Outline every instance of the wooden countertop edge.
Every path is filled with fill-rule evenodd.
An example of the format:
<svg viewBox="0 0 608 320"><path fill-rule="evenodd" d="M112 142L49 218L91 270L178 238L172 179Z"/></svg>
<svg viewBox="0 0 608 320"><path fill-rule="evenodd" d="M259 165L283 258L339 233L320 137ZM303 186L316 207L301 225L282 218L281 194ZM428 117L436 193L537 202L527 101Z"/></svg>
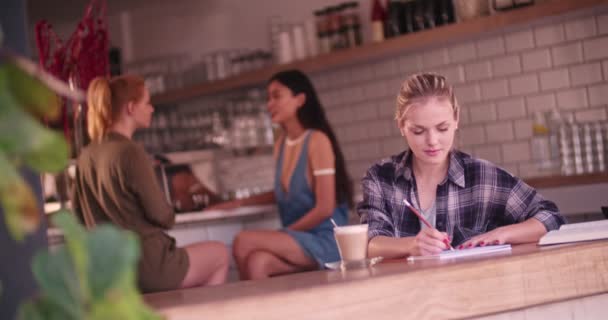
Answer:
<svg viewBox="0 0 608 320"><path fill-rule="evenodd" d="M169 319L221 318L226 319L254 318L283 319L333 319L337 318L360 319L418 319L463 318L486 315L551 303L608 292L608 282L603 277L608 271L608 241L599 241L532 253L444 266L417 270L349 281L330 283L313 287L298 287L298 281L305 283L306 276L281 278L286 281L284 291L275 290L265 293L253 283L175 293L183 300L181 304L165 304L157 309ZM218 291L222 300L210 298L217 295L210 290L221 290L225 292ZM228 290L239 290L230 295ZM245 294L241 291L248 291L255 294ZM146 300L150 303L151 295Z"/></svg>
<svg viewBox="0 0 608 320"><path fill-rule="evenodd" d="M538 189L543 188L554 188L571 186L604 183L608 183L608 173L593 173L589 174L566 176L549 176L543 177L523 178L524 181L531 186Z"/></svg>

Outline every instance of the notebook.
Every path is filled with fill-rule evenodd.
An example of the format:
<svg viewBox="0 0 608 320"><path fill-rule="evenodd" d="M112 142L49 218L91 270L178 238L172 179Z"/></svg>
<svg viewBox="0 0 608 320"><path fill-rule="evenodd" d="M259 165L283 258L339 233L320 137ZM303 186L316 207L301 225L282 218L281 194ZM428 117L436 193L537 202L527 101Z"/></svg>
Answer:
<svg viewBox="0 0 608 320"><path fill-rule="evenodd" d="M511 251L511 244L506 244L504 245L495 245L456 250L453 251L449 250L444 251L439 254L426 256L411 256L406 259L410 262L422 260L435 260L456 259L460 258L477 256L498 254L501 253L507 253Z"/></svg>
<svg viewBox="0 0 608 320"><path fill-rule="evenodd" d="M547 245L594 240L604 239L608 239L608 220L595 221L562 225L559 230L553 230L544 235L539 241L539 245Z"/></svg>

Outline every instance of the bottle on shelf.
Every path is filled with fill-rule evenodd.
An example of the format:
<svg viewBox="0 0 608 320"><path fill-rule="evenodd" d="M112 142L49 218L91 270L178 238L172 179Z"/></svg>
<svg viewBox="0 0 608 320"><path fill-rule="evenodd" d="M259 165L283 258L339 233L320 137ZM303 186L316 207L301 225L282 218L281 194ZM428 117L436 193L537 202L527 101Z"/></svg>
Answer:
<svg viewBox="0 0 608 320"><path fill-rule="evenodd" d="M386 17L386 13L384 8L379 0L374 0L372 7L371 16L371 30L372 38L371 36L373 42L380 42L385 39L384 30L384 25Z"/></svg>
<svg viewBox="0 0 608 320"><path fill-rule="evenodd" d="M327 8L319 10L314 12L315 17L316 21L317 33L319 48L319 53L324 54L330 52L330 48L327 19Z"/></svg>
<svg viewBox="0 0 608 320"><path fill-rule="evenodd" d="M455 15L453 1L451 0L437 0L435 8L436 12L436 22L437 26L450 24L455 22Z"/></svg>
<svg viewBox="0 0 608 320"><path fill-rule="evenodd" d="M593 139L594 151L597 157L596 162L597 170L601 172L606 171L606 165L605 150L606 146L604 140L602 124L601 122L595 122L593 125Z"/></svg>
<svg viewBox="0 0 608 320"><path fill-rule="evenodd" d="M556 108L546 114L548 124L549 134L549 140L551 169L557 171L560 167L560 142L559 140L560 128L563 123L562 117L560 113Z"/></svg>
<svg viewBox="0 0 608 320"><path fill-rule="evenodd" d="M389 0L387 8L387 17L385 27L385 37L389 38L398 36L404 33L404 30L402 30L403 4L400 0Z"/></svg>
<svg viewBox="0 0 608 320"><path fill-rule="evenodd" d="M415 0L403 0L402 5L402 18L401 18L403 26L402 27L404 33L411 33L415 31L415 25L414 18L416 5Z"/></svg>
<svg viewBox="0 0 608 320"><path fill-rule="evenodd" d="M358 10L358 2L348 2L344 4L344 12L345 26L347 31L347 35L348 41L350 47L360 46L362 43L360 20Z"/></svg>
<svg viewBox="0 0 608 320"><path fill-rule="evenodd" d="M583 151L584 169L585 173L591 173L597 171L594 165L595 159L594 147L592 141L592 127L590 123L584 123L581 130L582 134L582 143L584 147Z"/></svg>
<svg viewBox="0 0 608 320"><path fill-rule="evenodd" d="M569 123L570 132L572 140L572 146L573 152L572 152L574 167L574 174L580 174L584 173L583 158L583 154L581 136L580 128L579 124L575 121L573 117L571 117Z"/></svg>
<svg viewBox="0 0 608 320"><path fill-rule="evenodd" d="M532 157L535 162L540 170L547 170L551 168L551 161L549 135L549 130L546 123L545 119L543 115L540 111L534 113L533 131L532 144Z"/></svg>

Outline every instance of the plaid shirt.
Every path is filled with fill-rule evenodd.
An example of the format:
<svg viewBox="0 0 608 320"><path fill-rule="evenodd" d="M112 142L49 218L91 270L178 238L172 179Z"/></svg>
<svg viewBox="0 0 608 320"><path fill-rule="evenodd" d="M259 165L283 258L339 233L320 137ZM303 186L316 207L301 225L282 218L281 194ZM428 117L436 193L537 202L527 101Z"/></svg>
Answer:
<svg viewBox="0 0 608 320"><path fill-rule="evenodd" d="M476 159L460 151L453 151L450 155L450 162L447 177L437 186L436 201L436 229L447 232L452 240L452 245L458 245L470 238L502 226L518 223L530 218L534 218L541 222L548 230L556 229L565 222L554 203L546 200L533 188L504 170L484 160ZM420 230L419 218L402 202L406 199L419 209L416 185L411 165L411 152L405 151L395 156L381 161L370 168L362 181L363 199L356 207L362 223L369 223L369 239L376 236L399 237L415 236Z"/></svg>

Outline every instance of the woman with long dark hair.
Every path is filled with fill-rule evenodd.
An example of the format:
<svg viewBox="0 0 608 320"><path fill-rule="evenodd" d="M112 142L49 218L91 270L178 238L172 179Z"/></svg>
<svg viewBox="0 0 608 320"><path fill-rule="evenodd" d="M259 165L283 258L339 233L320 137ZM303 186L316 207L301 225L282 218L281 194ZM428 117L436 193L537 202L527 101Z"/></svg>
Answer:
<svg viewBox="0 0 608 320"><path fill-rule="evenodd" d="M344 158L312 84L308 77L297 69L277 73L268 81L268 108L272 121L279 124L283 130L283 134L277 139L274 150L276 165L275 186L274 191L248 198L237 200L210 207L214 209L225 208L234 208L238 206L277 203L283 228L278 231L261 230L257 231L244 231L238 234L233 245L233 253L242 279L259 279L281 274L312 270L322 267L325 262L340 260L338 249L333 234L333 228L330 217L339 225L347 224L348 217L348 209L352 204L352 185L345 168Z"/></svg>

